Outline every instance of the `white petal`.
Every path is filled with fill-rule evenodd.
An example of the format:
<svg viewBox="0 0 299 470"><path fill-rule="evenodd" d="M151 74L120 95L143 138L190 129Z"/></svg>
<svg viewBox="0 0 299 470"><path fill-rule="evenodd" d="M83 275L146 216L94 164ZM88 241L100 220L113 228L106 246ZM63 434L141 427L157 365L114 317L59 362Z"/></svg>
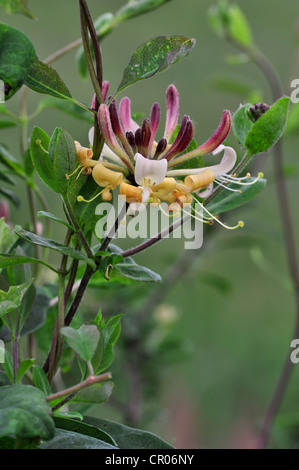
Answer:
<svg viewBox="0 0 299 470"><path fill-rule="evenodd" d="M150 191L149 187L146 187L146 186L142 188L142 202L145 203L147 202L150 196Z"/></svg>
<svg viewBox="0 0 299 470"><path fill-rule="evenodd" d="M220 145L214 152L218 153L222 150L224 150L224 155L222 159L220 164L210 167L215 174L215 176L220 176L226 174L231 171L234 167L236 163L237 159L237 155L234 149L226 146Z"/></svg>
<svg viewBox="0 0 299 470"><path fill-rule="evenodd" d="M207 186L207 188L202 191L197 191L196 194L202 198L204 198L204 199L211 195L211 194L213 191L213 182L211 183Z"/></svg>
<svg viewBox="0 0 299 470"><path fill-rule="evenodd" d="M118 165L124 168L128 168L126 166L118 156L118 155L113 152L108 146L107 144L104 144L101 155L101 159L104 157L114 162Z"/></svg>
<svg viewBox="0 0 299 470"><path fill-rule="evenodd" d="M225 150L226 146L222 144L220 144L212 153L214 154L212 155L217 155L219 153L223 150Z"/></svg>
<svg viewBox="0 0 299 470"><path fill-rule="evenodd" d="M90 145L93 146L94 134L94 127L92 127L89 131L88 136Z"/></svg>
<svg viewBox="0 0 299 470"><path fill-rule="evenodd" d="M167 159L157 160L153 160L145 158L141 154L137 153L134 158L136 162L135 166L135 170L134 174L136 183L139 185L143 184L144 179L150 180L150 185L156 184L160 184L164 179L166 175L167 169Z"/></svg>
<svg viewBox="0 0 299 470"><path fill-rule="evenodd" d="M188 175L193 175L201 173L208 169L212 170L216 176L220 176L226 174L231 171L234 167L236 163L237 157L235 150L233 148L221 145L212 153L218 153L224 150L224 155L220 163L220 164L210 166L206 167L189 169L187 171ZM167 176L182 176L186 175L186 169L180 169L178 170L171 170L167 171Z"/></svg>

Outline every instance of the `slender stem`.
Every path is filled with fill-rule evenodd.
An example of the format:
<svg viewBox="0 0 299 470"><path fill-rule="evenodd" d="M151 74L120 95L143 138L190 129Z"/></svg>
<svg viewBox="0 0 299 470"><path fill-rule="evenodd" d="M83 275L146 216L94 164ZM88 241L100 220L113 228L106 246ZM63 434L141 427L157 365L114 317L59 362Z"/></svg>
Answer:
<svg viewBox="0 0 299 470"><path fill-rule="evenodd" d="M82 40L87 64L90 76L96 95L94 123L94 135L93 148L94 158L99 158L104 144L104 139L101 133L98 123L97 112L100 104L104 103L104 101L101 90L102 87L103 75L102 56L97 33L94 26L86 1L87 0L79 0L80 5ZM88 31L90 35L96 63L96 70L94 69L92 52L90 46Z"/></svg>
<svg viewBox="0 0 299 470"><path fill-rule="evenodd" d="M50 384L54 376L60 356L61 356L63 343L62 336L60 332L61 329L64 325L65 305L64 296L64 291L67 261L68 261L68 256L62 255L58 278L58 312L53 334L51 348L49 355L44 365L44 370L48 371L48 377ZM65 245L69 245L73 233L69 228L65 238Z"/></svg>
<svg viewBox="0 0 299 470"><path fill-rule="evenodd" d="M25 153L27 148L27 125L28 127L26 104L26 93L22 93L20 99L20 120L21 124L20 129L20 152L23 157ZM37 231L36 205L35 201L34 192L32 188L27 184L26 188L29 208L32 226L34 232L36 233ZM35 245L34 249L36 258L41 260L41 246ZM41 266L37 263L35 267L35 275L37 278Z"/></svg>
<svg viewBox="0 0 299 470"><path fill-rule="evenodd" d="M74 284L76 279L76 275L78 270L79 262L78 260L73 260L72 267L71 265L70 273L66 289L65 288L64 298L65 304L66 306L68 302L70 297L73 290Z"/></svg>
<svg viewBox="0 0 299 470"><path fill-rule="evenodd" d="M92 52L91 52L89 36L88 31L88 26L84 9L83 8L81 0L79 0L80 4L81 31L83 45L85 53L86 61L89 73L92 83L95 92L99 103L103 103L104 102L100 86L96 72L94 68L93 61Z"/></svg>
<svg viewBox="0 0 299 470"><path fill-rule="evenodd" d="M167 227L163 230L153 237L132 248L127 250L122 253L123 258L124 258L135 255L147 249L159 241L164 238L169 234L173 232L175 229L184 224L185 221L187 220L188 216L186 216L175 222L169 227Z"/></svg>
<svg viewBox="0 0 299 470"><path fill-rule="evenodd" d="M111 378L111 374L112 373L108 372L106 373L95 377L91 376L84 381L76 385L48 396L47 395L46 399L48 402L64 397L67 395L72 394L81 390L82 389L97 383L102 382Z"/></svg>
<svg viewBox="0 0 299 470"><path fill-rule="evenodd" d="M88 265L87 265L81 281L80 285L71 305L66 316L65 321L65 326L69 326L73 318L76 313L83 298L86 289L90 280L94 273L94 270Z"/></svg>
<svg viewBox="0 0 299 470"><path fill-rule="evenodd" d="M295 299L295 324L292 338L299 338L299 272L297 259L295 235L290 211L286 185L283 169L283 158L281 146L281 141L279 141L274 148L274 166L277 192L281 218L284 229L284 234L286 251L290 274L293 284ZM257 444L257 448L266 448L268 444L272 427L284 397L294 369L294 365L290 359L289 349L277 384L265 416L262 424L260 433Z"/></svg>
<svg viewBox="0 0 299 470"><path fill-rule="evenodd" d="M45 59L43 63L50 64L54 62L68 53L79 47L82 43L82 38L80 37L60 49L56 51Z"/></svg>
<svg viewBox="0 0 299 470"><path fill-rule="evenodd" d="M282 144L280 140L275 146L273 150L274 156L274 166L275 180L280 214L284 235L286 253L290 274L294 289L296 308L295 315L294 338L299 338L299 271L298 260L296 251L295 232L289 205L286 182L284 177ZM262 424L257 444L257 448L266 448L268 444L272 428L274 422L283 400L289 384L294 366L290 359L289 349L277 384ZM279 99L283 94L279 79L275 71L270 63L256 47L246 48L230 38L231 42L242 51L247 53L260 69L268 81L272 94L274 100Z"/></svg>
<svg viewBox="0 0 299 470"><path fill-rule="evenodd" d="M85 17L88 28L92 43L95 57L96 65L96 73L99 86L102 87L103 75L103 70L101 50L99 44L98 36L93 23L92 19L86 0L79 0L81 7L84 12Z"/></svg>
<svg viewBox="0 0 299 470"><path fill-rule="evenodd" d="M18 335L17 335L13 342L13 378L15 384L16 382L16 377L19 364L19 340Z"/></svg>

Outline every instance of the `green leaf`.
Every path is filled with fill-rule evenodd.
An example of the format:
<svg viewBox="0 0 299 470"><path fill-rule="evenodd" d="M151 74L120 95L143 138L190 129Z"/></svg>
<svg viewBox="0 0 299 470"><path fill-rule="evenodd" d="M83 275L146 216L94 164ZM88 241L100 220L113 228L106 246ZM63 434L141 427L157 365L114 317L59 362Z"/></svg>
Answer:
<svg viewBox="0 0 299 470"><path fill-rule="evenodd" d="M133 54L129 63L124 72L122 80L117 90L119 92L136 82L140 80L149 78L159 72L163 71L171 65L177 63L184 57L188 55L195 45L195 39L175 35L173 36L162 36L156 37L140 45Z"/></svg>
<svg viewBox="0 0 299 470"><path fill-rule="evenodd" d="M92 113L78 105L74 102L67 100L58 100L51 97L47 97L42 99L39 103L38 108L38 112L46 108L50 108L58 110L63 112L77 119L79 119L89 123L92 125L94 122L93 113Z"/></svg>
<svg viewBox="0 0 299 470"><path fill-rule="evenodd" d="M23 157L24 163L24 169L28 179L32 181L32 188L34 184L33 181L33 177L35 169L32 161L31 156L30 150L28 147L25 152Z"/></svg>
<svg viewBox="0 0 299 470"><path fill-rule="evenodd" d="M216 5L212 5L208 10L208 21L211 27L216 35L221 38L224 38L224 27L222 19L219 11L219 7Z"/></svg>
<svg viewBox="0 0 299 470"><path fill-rule="evenodd" d="M99 341L100 335L97 326L93 325L83 325L77 330L71 327L65 327L61 329L61 333L66 337L69 345L83 360L87 362L91 360L96 350Z"/></svg>
<svg viewBox="0 0 299 470"><path fill-rule="evenodd" d="M4 362L2 365L3 368L7 376L11 383L13 383L14 379L14 373L13 360L11 355L7 349L5 349L4 354Z"/></svg>
<svg viewBox="0 0 299 470"><path fill-rule="evenodd" d="M124 259L124 261L116 265L114 269L120 271L122 275L136 281L143 282L162 282L161 276L148 268L143 266L138 265L132 258L128 257Z"/></svg>
<svg viewBox="0 0 299 470"><path fill-rule="evenodd" d="M2 129L16 126L17 124L16 122L12 121L7 121L1 120L0 123L0 129Z"/></svg>
<svg viewBox="0 0 299 470"><path fill-rule="evenodd" d="M266 151L276 143L283 135L286 125L290 100L288 97L284 97L279 100L255 122L253 126L249 132L245 141L245 145L248 150L250 155L254 155Z"/></svg>
<svg viewBox="0 0 299 470"><path fill-rule="evenodd" d="M245 142L248 134L254 125L253 119L250 119L248 115L249 109L252 105L248 103L240 106L238 110L234 113L232 121L232 129L235 136L242 146L245 147Z"/></svg>
<svg viewBox="0 0 299 470"><path fill-rule="evenodd" d="M6 100L12 97L24 83L34 61L35 53L34 47L28 37L18 30L0 22L0 79L5 83L5 98Z"/></svg>
<svg viewBox="0 0 299 470"><path fill-rule="evenodd" d="M0 144L0 161L8 168L13 172L22 178L26 178L26 174L24 169L22 165L12 156L4 146Z"/></svg>
<svg viewBox="0 0 299 470"><path fill-rule="evenodd" d="M232 210L248 202L260 193L265 188L266 184L266 180L260 177L255 183L248 186L242 186L242 193L237 192L227 191L222 192L214 198L211 202L206 205L207 209L215 215ZM236 184L231 184L227 187L238 190L241 188ZM246 180L248 183L256 178L251 177Z"/></svg>
<svg viewBox="0 0 299 470"><path fill-rule="evenodd" d="M171 0L136 0L134 1L130 1L125 5L118 10L115 16L118 21L123 21L148 12L157 8Z"/></svg>
<svg viewBox="0 0 299 470"><path fill-rule="evenodd" d="M35 18L33 14L31 12L28 7L28 0L0 0L0 6L7 12L11 14L21 13L30 18Z"/></svg>
<svg viewBox="0 0 299 470"><path fill-rule="evenodd" d="M229 36L240 45L248 47L252 45L253 43L251 30L246 18L240 8L235 4L229 4L225 1L215 6L210 7L208 11L208 18L210 25L219 38L226 38Z"/></svg>
<svg viewBox="0 0 299 470"><path fill-rule="evenodd" d="M45 217L52 220L57 222L65 226L70 229L70 230L75 231L74 226L73 228L70 224L54 215L48 212L43 211L39 211L37 214L38 217Z"/></svg>
<svg viewBox="0 0 299 470"><path fill-rule="evenodd" d="M57 428L78 433L94 438L99 439L112 445L117 446L113 438L103 431L91 425L84 423L78 421L73 419L57 417L54 417L54 421L56 428Z"/></svg>
<svg viewBox="0 0 299 470"><path fill-rule="evenodd" d="M0 175L0 180L12 185L16 185L16 183L14 179L10 177L9 173L12 173L11 170L1 170Z"/></svg>
<svg viewBox="0 0 299 470"><path fill-rule="evenodd" d="M150 432L133 428L114 422L102 419L90 417L89 416L84 418L84 422L85 422L105 431L115 440L120 449L173 449L173 447L152 433Z"/></svg>
<svg viewBox="0 0 299 470"><path fill-rule="evenodd" d="M24 283L18 286L11 286L7 292L0 290L0 317L6 315L11 312L19 308L20 307L24 297L32 282L32 280Z"/></svg>
<svg viewBox="0 0 299 470"><path fill-rule="evenodd" d="M84 419L82 414L76 411L66 411L64 412L56 410L53 413L53 419L57 418L77 420L78 418L81 422Z"/></svg>
<svg viewBox="0 0 299 470"><path fill-rule="evenodd" d="M14 439L10 437L4 437L0 439L0 449L15 449L15 447L16 439Z"/></svg>
<svg viewBox="0 0 299 470"><path fill-rule="evenodd" d="M94 25L97 32L98 39L100 41L109 33L124 21L148 12L157 8L170 0L139 0L131 1L129 0L127 4L120 8L115 15L109 12L103 14L94 21ZM88 71L85 58L83 46L81 46L78 50L76 58L77 60L79 72L83 79L88 78Z"/></svg>
<svg viewBox="0 0 299 470"><path fill-rule="evenodd" d="M43 392L45 396L47 396L51 394L51 390L49 382L46 374L43 369L39 366L37 365L33 365L32 369L33 373L33 383L35 387L36 387Z"/></svg>
<svg viewBox="0 0 299 470"><path fill-rule="evenodd" d="M131 257L125 257L123 261L117 264L114 269L119 271L122 275L136 281L143 282L161 282L162 280L160 275L154 272L148 268L143 266L138 265ZM113 254L122 254L122 250L118 246L114 245L110 245L108 249Z"/></svg>
<svg viewBox="0 0 299 470"><path fill-rule="evenodd" d="M63 99L67 99L72 98L71 94L69 90L55 69L54 69L49 65L41 62L36 56L34 62L25 81L26 85L33 90L39 93L48 94L57 98Z"/></svg>
<svg viewBox="0 0 299 470"><path fill-rule="evenodd" d="M35 285L31 284L28 289L23 298L22 303L19 309L18 310L18 331L21 332L26 320L32 309L35 300L36 294L36 290Z"/></svg>
<svg viewBox="0 0 299 470"><path fill-rule="evenodd" d="M50 138L45 131L38 127L34 127L31 137L30 142L30 151L33 164L38 174L45 184L55 191L56 191L56 187L53 182L53 172L52 163L49 158L48 151L50 140Z"/></svg>
<svg viewBox="0 0 299 470"><path fill-rule="evenodd" d="M89 264L93 267L95 267L95 263L92 259L88 259L83 253L71 247L64 245L57 241L46 238L41 237L31 232L26 231L20 227L15 227L14 232L21 238L29 242L30 243L45 247L51 249L60 253L71 257L71 258L84 261Z"/></svg>
<svg viewBox="0 0 299 470"><path fill-rule="evenodd" d="M0 188L0 194L10 201L12 203L13 203L16 208L19 208L21 203L19 197L12 191L5 188Z"/></svg>
<svg viewBox="0 0 299 470"><path fill-rule="evenodd" d="M68 191L77 181L72 178L68 179L66 175L73 172L77 164L77 155L75 145L71 136L64 130L60 128L55 129L51 138L40 128L35 127L31 135L30 148L32 160L37 172L46 185L59 194L65 195Z"/></svg>
<svg viewBox="0 0 299 470"><path fill-rule="evenodd" d="M14 435L18 438L25 439L38 437L44 440L53 438L55 431L53 421L50 416L51 411L50 407L46 401L44 395L41 391L34 387L26 385L13 385L0 387L0 436Z"/></svg>
<svg viewBox="0 0 299 470"><path fill-rule="evenodd" d="M12 247L16 241L17 239L16 235L14 233L6 223L4 218L0 218L0 252L3 253L7 253Z"/></svg>
<svg viewBox="0 0 299 470"><path fill-rule="evenodd" d="M102 330L99 324L95 321L99 334L99 340L94 354L93 355L91 363L94 371L96 374L100 367L103 358L104 350L104 338Z"/></svg>
<svg viewBox="0 0 299 470"><path fill-rule="evenodd" d="M235 5L229 5L228 11L229 21L228 29L231 37L237 42L242 45L247 47L252 45L253 43L250 27L245 16L241 10L238 5L234 4Z"/></svg>
<svg viewBox="0 0 299 470"><path fill-rule="evenodd" d="M113 361L114 353L114 347L117 340L120 334L121 330L121 321L122 315L120 314L115 316L111 317L105 322L105 326L102 330L104 343L104 349L101 362L99 368L95 372L96 375L104 371L110 366Z"/></svg>
<svg viewBox="0 0 299 470"><path fill-rule="evenodd" d="M78 187L76 178L67 178L66 175L72 174L78 163L76 148L74 141L70 135L64 130L60 128L56 128L54 131L49 144L49 158L52 164L53 172L53 179L56 189L56 191L63 195L66 195L72 186Z"/></svg>
<svg viewBox="0 0 299 470"><path fill-rule="evenodd" d="M2 268L6 268L12 266L21 265L27 263L39 263L44 265L53 271L57 273L59 271L47 263L38 259L33 258L25 256L20 256L12 254L0 254L0 269Z"/></svg>
<svg viewBox="0 0 299 470"><path fill-rule="evenodd" d="M22 379L28 370L35 364L36 360L37 359L33 359L30 358L23 360L20 364L17 371L16 378L16 384L20 384L22 380Z"/></svg>
<svg viewBox="0 0 299 470"><path fill-rule="evenodd" d="M56 429L55 437L49 441L41 444L39 448L42 449L103 449L107 449L112 450L118 448L108 443L92 437L88 436L75 432Z"/></svg>
<svg viewBox="0 0 299 470"><path fill-rule="evenodd" d="M111 396L114 384L110 381L106 381L105 383L94 384L81 390L72 398L71 403L85 403L100 404L104 403L109 400L110 396Z"/></svg>

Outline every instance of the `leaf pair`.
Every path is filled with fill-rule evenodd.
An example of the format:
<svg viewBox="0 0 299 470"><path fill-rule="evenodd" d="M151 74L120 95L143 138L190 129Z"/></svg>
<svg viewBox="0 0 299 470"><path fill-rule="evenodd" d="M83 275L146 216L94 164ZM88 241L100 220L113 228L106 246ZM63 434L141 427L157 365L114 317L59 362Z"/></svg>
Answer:
<svg viewBox="0 0 299 470"><path fill-rule="evenodd" d="M71 327L64 327L61 331L66 338L69 345L78 355L81 360L92 365L95 376L106 370L112 362L114 353L113 352L114 346L120 334L120 322L122 315L116 315L105 322L98 319L95 324L84 324L77 330Z"/></svg>
<svg viewBox="0 0 299 470"><path fill-rule="evenodd" d="M232 127L235 136L242 146L246 148L250 156L266 151L276 143L280 139L284 132L286 126L290 100L288 97L283 97L275 103L255 121L251 111L252 105L247 103L239 108L233 117Z"/></svg>

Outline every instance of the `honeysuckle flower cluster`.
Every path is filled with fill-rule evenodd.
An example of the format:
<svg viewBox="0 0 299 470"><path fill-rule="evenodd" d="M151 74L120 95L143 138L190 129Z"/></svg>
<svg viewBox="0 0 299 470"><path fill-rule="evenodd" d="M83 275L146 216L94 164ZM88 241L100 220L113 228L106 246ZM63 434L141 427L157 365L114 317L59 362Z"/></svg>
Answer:
<svg viewBox="0 0 299 470"><path fill-rule="evenodd" d="M235 166L237 158L235 149L222 145L231 128L231 116L229 111L224 111L217 128L210 138L196 149L187 150L194 136L194 125L190 117L184 114L179 126L179 93L173 84L168 87L166 94L166 120L162 138L157 137L161 113L160 106L156 101L152 106L149 118L144 119L140 127L132 118L130 98L124 97L120 102L118 107L115 99L105 104L101 104L98 110L98 123L105 142L100 159L96 161L92 159L93 154L92 150L94 127L89 132L90 148L82 147L79 142L75 142L81 170L84 174L92 174L93 178L102 189L99 193L104 201L111 201L112 191L118 188L121 196L129 205L128 213L132 215L145 208L147 204L157 206L163 202L167 203L167 209L169 214L178 214L194 201L202 207L204 215L195 211L195 217L200 217L203 222L211 223L213 219L219 220L202 205L196 196L205 199L211 194L215 185L223 185L234 182L241 185L254 183L245 181L250 175L238 179L231 172ZM212 153L216 155L223 151L221 162L211 166L188 169L183 167L188 160ZM102 91L105 101L107 96L109 86L108 82L103 82ZM86 201L82 196L78 196L78 201ZM235 227L244 225L241 221Z"/></svg>

